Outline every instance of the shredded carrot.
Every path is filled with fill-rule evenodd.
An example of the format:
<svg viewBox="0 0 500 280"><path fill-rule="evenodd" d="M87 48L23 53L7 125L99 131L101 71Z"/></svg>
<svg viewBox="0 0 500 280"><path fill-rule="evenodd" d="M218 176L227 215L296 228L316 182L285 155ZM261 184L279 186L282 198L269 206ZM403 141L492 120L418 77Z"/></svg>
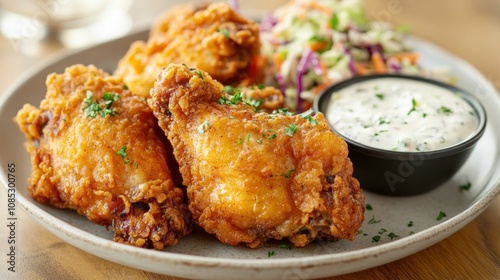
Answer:
<svg viewBox="0 0 500 280"><path fill-rule="evenodd" d="M313 51L317 52L322 50L326 48L328 44L328 42L324 41L308 41L307 44L310 50Z"/></svg>
<svg viewBox="0 0 500 280"><path fill-rule="evenodd" d="M414 65L416 64L419 58L419 53L400 53L396 54L390 56L400 61L407 59Z"/></svg>
<svg viewBox="0 0 500 280"><path fill-rule="evenodd" d="M256 55L252 57L248 70L248 76L242 84L248 84L248 85L256 83L260 81L263 74L263 70L265 67L266 60L263 56L259 55Z"/></svg>
<svg viewBox="0 0 500 280"><path fill-rule="evenodd" d="M378 74L382 74L387 72L387 67L380 53L376 52L372 54L371 60L373 65L374 71L374 72Z"/></svg>
<svg viewBox="0 0 500 280"><path fill-rule="evenodd" d="M355 70L356 68L356 73L361 76L370 74L370 71L368 67L362 63L358 62L354 62Z"/></svg>
<svg viewBox="0 0 500 280"><path fill-rule="evenodd" d="M284 60L283 56L280 53L276 53L273 57L274 67L275 67L275 71L279 72L281 68L281 66Z"/></svg>
<svg viewBox="0 0 500 280"><path fill-rule="evenodd" d="M310 109L310 107L311 109L313 104L310 101L304 100L303 101L302 106L302 110L300 111L306 111Z"/></svg>
<svg viewBox="0 0 500 280"><path fill-rule="evenodd" d="M313 88L312 91L315 95L317 95L329 85L328 83L323 83Z"/></svg>
<svg viewBox="0 0 500 280"><path fill-rule="evenodd" d="M326 7L315 1L309 1L303 4L306 4L303 6L306 10L309 8L317 10L329 16L332 16L332 11Z"/></svg>
<svg viewBox="0 0 500 280"><path fill-rule="evenodd" d="M278 22L283 22L284 18L285 18L292 8L296 3L298 1L294 0L290 0L284 7L284 11L281 16L278 20Z"/></svg>

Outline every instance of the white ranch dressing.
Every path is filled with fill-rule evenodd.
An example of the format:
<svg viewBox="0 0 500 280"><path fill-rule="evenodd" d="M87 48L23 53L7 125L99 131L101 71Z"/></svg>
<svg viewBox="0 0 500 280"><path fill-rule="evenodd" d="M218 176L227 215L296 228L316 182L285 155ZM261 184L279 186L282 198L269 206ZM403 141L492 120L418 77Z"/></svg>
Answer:
<svg viewBox="0 0 500 280"><path fill-rule="evenodd" d="M439 86L419 81L400 78L382 78L362 82L345 87L332 95L327 108L327 118L337 132L354 141L373 147L387 150L413 152L438 150L462 142L470 136L478 126L478 118L474 109L458 94Z"/></svg>

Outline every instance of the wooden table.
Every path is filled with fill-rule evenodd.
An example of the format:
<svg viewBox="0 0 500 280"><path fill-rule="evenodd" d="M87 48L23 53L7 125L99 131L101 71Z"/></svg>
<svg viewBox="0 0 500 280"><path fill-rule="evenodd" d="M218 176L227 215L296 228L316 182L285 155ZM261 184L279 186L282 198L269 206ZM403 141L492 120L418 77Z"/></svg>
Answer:
<svg viewBox="0 0 500 280"><path fill-rule="evenodd" d="M365 2L367 14L372 18L385 19L397 24L406 24L411 26L414 34L435 44L468 61L481 71L496 87L500 90L500 3L496 0L465 0L461 1L445 0L422 0L416 1L406 0L370 1ZM455 234L433 246L415 254L389 264L363 271L328 279L500 279L500 197L497 197L481 215ZM0 230L0 279L179 279L174 277L164 276L127 267L104 260L82 251L64 242L41 227L22 212L18 210L17 247L18 264L16 273L9 273L6 269L5 257L6 251L6 231L3 225ZM24 54L16 51L7 39L0 37L0 93L17 77L47 56L60 50L61 46L56 43L46 43L33 54ZM164 8L165 2L157 0L135 2L131 12L136 24L146 24ZM250 3L241 0L244 9L273 9L285 1L258 1ZM5 201L7 201L5 188L0 187L0 221L6 221Z"/></svg>

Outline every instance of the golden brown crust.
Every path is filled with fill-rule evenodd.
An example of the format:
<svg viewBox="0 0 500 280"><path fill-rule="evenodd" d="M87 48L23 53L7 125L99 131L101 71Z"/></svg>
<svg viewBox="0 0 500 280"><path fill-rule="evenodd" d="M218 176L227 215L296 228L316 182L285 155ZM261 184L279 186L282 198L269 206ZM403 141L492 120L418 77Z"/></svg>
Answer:
<svg viewBox="0 0 500 280"><path fill-rule="evenodd" d="M253 60L260 52L259 28L258 24L243 17L234 11L225 3L214 3L203 9L188 5L183 5L169 12L153 27L150 39L146 43L141 41L135 42L130 48L125 57L121 59L115 73L118 77L122 78L135 94L147 97L159 71L170 63L182 63L205 70L223 84L238 84L248 77Z"/></svg>
<svg viewBox="0 0 500 280"><path fill-rule="evenodd" d="M352 165L349 159L346 143L331 131L323 115L319 113L314 118L316 125L301 116L272 115L264 113L255 113L254 109L242 102L232 105L218 103L222 93L222 85L210 77L208 73L181 65L170 65L160 74L148 102L171 143L187 189L189 204L194 220L208 232L214 234L222 242L233 245L244 244L253 248L263 245L266 240L288 238L296 246L301 247L316 239L354 239L364 218L364 196L361 192L358 181L352 177ZM292 133L286 130L294 127L296 131Z"/></svg>
<svg viewBox="0 0 500 280"><path fill-rule="evenodd" d="M31 157L32 171L29 181L29 190L37 201L58 207L74 209L95 223L112 226L115 233L115 240L138 246L161 249L166 245L173 245L183 236L189 232L189 220L185 209L182 191L173 185L169 169L167 165L165 148L157 133L156 121L144 98L132 94L125 89L122 81L108 75L94 66L75 65L67 68L63 74L50 74L47 79L47 95L38 108L26 104L17 114L16 121L28 140L26 146ZM86 117L85 102L90 91L93 100L98 102L104 107L103 95L108 92L120 96L112 105L118 114L114 116L106 116ZM126 146L126 157L121 157L117 152ZM170 225L170 220L178 221Z"/></svg>

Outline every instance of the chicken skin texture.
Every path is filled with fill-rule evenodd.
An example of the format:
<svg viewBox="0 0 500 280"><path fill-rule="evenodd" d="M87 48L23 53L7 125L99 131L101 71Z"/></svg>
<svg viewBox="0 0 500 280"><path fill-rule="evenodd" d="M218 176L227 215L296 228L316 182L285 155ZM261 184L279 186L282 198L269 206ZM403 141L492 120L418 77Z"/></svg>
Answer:
<svg viewBox="0 0 500 280"><path fill-rule="evenodd" d="M15 120L27 139L26 147L31 159L32 169L29 181L29 190L35 200L57 207L73 209L93 222L113 228L115 241L140 247L162 249L166 246L175 244L190 231L190 215L182 190L175 187L172 182L163 139L165 138L144 98L135 95L125 89L122 81L108 75L94 66L75 65L67 68L63 74L50 74L46 80L47 93L39 108L26 104L18 113Z"/></svg>
<svg viewBox="0 0 500 280"><path fill-rule="evenodd" d="M222 85L210 77L208 73L182 65L171 65L161 72L148 100L149 104L172 145L187 191L189 205L194 221L209 233L215 235L221 242L232 245L244 244L252 248L260 247L269 239L289 239L296 247L302 247L316 239L332 240L343 239L354 240L364 219L364 196L356 179L352 177L353 168L348 156L347 146L343 139L332 132L322 113L308 119L298 115L257 113L253 107L224 95Z"/></svg>
<svg viewBox="0 0 500 280"><path fill-rule="evenodd" d="M163 18L152 27L150 37L147 42L138 41L132 44L128 52L119 62L115 74L123 80L135 94L148 97L157 75L162 69L171 63L181 63L202 69L210 74L221 83L229 85L236 85L253 82L251 76L256 68L254 62L260 51L259 27L257 23L243 17L237 13L226 3L214 3L205 8L192 5L182 5L166 13Z"/></svg>

